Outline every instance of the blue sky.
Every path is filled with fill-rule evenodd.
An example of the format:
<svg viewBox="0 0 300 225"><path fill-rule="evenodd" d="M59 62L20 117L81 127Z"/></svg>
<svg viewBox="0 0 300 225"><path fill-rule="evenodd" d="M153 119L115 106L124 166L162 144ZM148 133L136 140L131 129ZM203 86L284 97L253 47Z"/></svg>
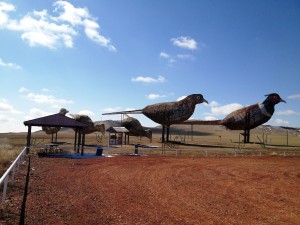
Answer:
<svg viewBox="0 0 300 225"><path fill-rule="evenodd" d="M73 114L88 114L93 120L120 119L120 116L104 116L100 114L107 112L142 108L150 104L176 100L183 96L196 93L202 94L211 103L198 105L192 119L221 119L235 109L263 101L266 94L277 92L288 104L281 103L276 106L276 113L267 124L300 127L300 2L296 0L279 1L275 0L244 1L192 0L151 0L92 0L78 1L0 0L0 132L26 131L23 121L55 113L62 107L67 108ZM137 117L144 126L156 126L152 121L141 115Z"/></svg>

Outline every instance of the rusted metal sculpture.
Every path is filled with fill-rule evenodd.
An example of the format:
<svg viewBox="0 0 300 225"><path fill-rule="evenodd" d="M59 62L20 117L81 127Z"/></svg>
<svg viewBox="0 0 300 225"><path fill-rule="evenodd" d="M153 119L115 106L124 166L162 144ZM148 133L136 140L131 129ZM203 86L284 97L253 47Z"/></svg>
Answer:
<svg viewBox="0 0 300 225"><path fill-rule="evenodd" d="M244 142L249 144L250 136L250 130L254 128L267 122L272 116L275 110L275 105L281 102L287 102L281 98L277 93L271 93L273 94L264 95L268 97L261 103L254 104L234 111L228 115L222 120L205 121L201 120L196 120L186 121L181 124L211 125L222 125L229 129L234 130L244 130Z"/></svg>
<svg viewBox="0 0 300 225"><path fill-rule="evenodd" d="M60 127L54 127L42 126L42 130L47 134L51 134L52 135L51 142L55 141L53 140L57 141L57 135L58 131L62 128ZM59 112L59 114L63 115L65 116L69 111L67 109L63 108L61 108ZM54 140L54 134L56 135Z"/></svg>
<svg viewBox="0 0 300 225"><path fill-rule="evenodd" d="M145 130L141 124L136 118L126 115L127 119L126 117L123 121L122 119L121 125L131 132L125 135L128 136L128 143L129 141L129 136L137 136L141 137L145 136L146 137L151 141L152 141L152 131L149 129Z"/></svg>
<svg viewBox="0 0 300 225"><path fill-rule="evenodd" d="M183 122L190 118L194 112L196 104L199 104L204 102L208 103L201 94L192 94L179 101L173 102L166 102L149 105L142 109L138 110L124 111L119 112L105 113L101 115L125 114L143 114L150 119L155 122L162 125L162 142L165 142L164 133L165 135L165 127L167 127L167 137L166 141L169 142L169 131L170 125L174 124L178 124Z"/></svg>

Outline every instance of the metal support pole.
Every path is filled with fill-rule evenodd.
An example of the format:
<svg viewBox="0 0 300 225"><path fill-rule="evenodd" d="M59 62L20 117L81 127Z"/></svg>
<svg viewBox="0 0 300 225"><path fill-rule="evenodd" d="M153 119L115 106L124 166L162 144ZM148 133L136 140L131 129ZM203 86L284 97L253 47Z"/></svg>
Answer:
<svg viewBox="0 0 300 225"><path fill-rule="evenodd" d="M30 146L31 142L30 144L31 136L31 126L28 126L27 141L26 148L27 146L27 154L28 154L30 150Z"/></svg>
<svg viewBox="0 0 300 225"><path fill-rule="evenodd" d="M162 143L165 143L165 125L162 125Z"/></svg>

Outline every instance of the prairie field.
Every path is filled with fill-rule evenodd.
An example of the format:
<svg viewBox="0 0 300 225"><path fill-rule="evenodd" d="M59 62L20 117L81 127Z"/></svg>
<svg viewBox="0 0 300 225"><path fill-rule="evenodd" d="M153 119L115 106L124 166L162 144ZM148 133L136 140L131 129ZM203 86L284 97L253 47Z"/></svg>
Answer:
<svg viewBox="0 0 300 225"><path fill-rule="evenodd" d="M194 127L192 134L189 126L174 126L171 131L171 143L162 146L160 139L160 128L153 129L153 139L151 143L147 138L130 137L130 145L115 146L108 149L108 133L103 138L99 133L86 135L85 153L95 154L97 145L104 146L104 154L110 154L115 157L76 159L53 157L39 157L40 149L50 142L51 136L40 131L32 133L30 153L31 165L27 199L25 224L171 224L300 224L300 200L299 196L300 184L300 139L298 131L287 131L280 128L270 130L258 129L251 130L250 144L243 144L240 131L229 131L221 127L204 126ZM18 224L26 174L25 164L22 168L15 183L16 187L8 191L5 210L0 209L0 224ZM2 174L16 156L23 149L26 142L26 133L0 134L1 146L0 150L2 167ZM58 142L66 142L59 146L64 153L73 153L74 134L72 130L63 129L58 135ZM133 156L136 144L143 146L151 146L156 148L138 148L140 157Z"/></svg>
<svg viewBox="0 0 300 225"><path fill-rule="evenodd" d="M250 144L244 144L243 141L242 131L235 131L227 130L221 126L211 126L207 125L197 126L183 125L171 126L171 143L163 145L160 141L161 135L161 127L152 128L153 134L153 138L151 143L146 137L130 137L130 145L119 145L114 148L110 148L110 154L126 154L133 153L134 145L148 145L158 147L158 148L145 149L139 153L154 155L159 155L163 154L167 156L197 157L206 156L216 157L229 156L237 153L245 155L281 155L300 156L300 132L296 130L287 130L277 127L261 127L251 130ZM22 150L26 143L26 137L27 133L0 133L0 176ZM101 145L105 148L108 144L108 132L103 138L99 132L86 135L86 145L85 152L95 152L95 145ZM59 147L64 151L70 153L74 152L74 131L70 129L62 129L58 134L58 142L67 142ZM46 144L51 142L51 135L47 135L42 131L32 132L31 141L31 152L38 152Z"/></svg>

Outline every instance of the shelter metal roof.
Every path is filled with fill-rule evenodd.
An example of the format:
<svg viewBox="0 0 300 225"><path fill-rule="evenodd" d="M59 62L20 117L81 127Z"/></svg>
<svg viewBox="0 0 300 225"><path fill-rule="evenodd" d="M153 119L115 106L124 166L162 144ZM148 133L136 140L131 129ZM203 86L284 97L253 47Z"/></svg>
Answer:
<svg viewBox="0 0 300 225"><path fill-rule="evenodd" d="M82 128L87 126L87 125L83 123L77 121L73 119L63 115L59 113L51 115L48 116L42 117L36 119L25 121L24 120L24 125L27 126L44 126L59 127L63 127Z"/></svg>
<svg viewBox="0 0 300 225"><path fill-rule="evenodd" d="M112 133L129 133L129 129L128 131L125 127L110 127L105 131Z"/></svg>

